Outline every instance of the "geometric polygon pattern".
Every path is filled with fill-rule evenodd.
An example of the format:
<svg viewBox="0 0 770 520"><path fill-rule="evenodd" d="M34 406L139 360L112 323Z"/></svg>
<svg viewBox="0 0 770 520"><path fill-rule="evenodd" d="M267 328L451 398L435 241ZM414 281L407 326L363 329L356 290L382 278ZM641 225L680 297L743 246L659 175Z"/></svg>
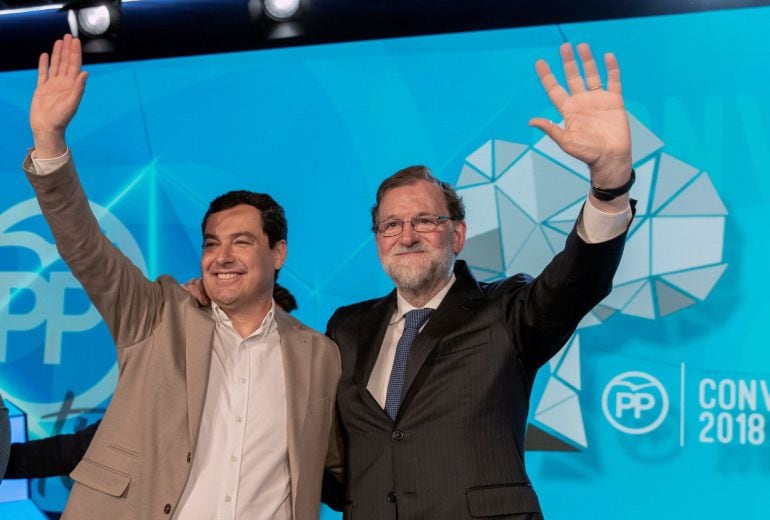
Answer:
<svg viewBox="0 0 770 520"><path fill-rule="evenodd" d="M615 278L612 292L581 321L579 328L598 325L618 313L651 319L668 315L706 299L728 266L723 261L724 231L727 212L707 173L665 153L661 139L628 113L637 181L630 192L637 201L637 212L629 232L624 255ZM468 226L466 244L461 256L479 280L492 281L523 272L537 275L561 249L578 216L590 186L588 166L563 152L548 136L531 146L499 140L487 141L467 156L455 185L465 202ZM580 388L579 341L574 337L551 363L551 376L535 413L535 420L578 446L587 446L578 397Z"/></svg>
<svg viewBox="0 0 770 520"><path fill-rule="evenodd" d="M537 406L534 418L539 424L545 426L583 448L587 447L587 440L580 407L579 394L581 387L580 364L580 340L579 335L575 334L555 357L550 362L551 373L542 396Z"/></svg>
<svg viewBox="0 0 770 520"><path fill-rule="evenodd" d="M631 195L638 200L635 222L629 234L625 253L615 277L613 291L601 304L624 314L650 319L666 316L705 300L728 266L723 262L724 234L727 211L706 172L685 163L663 152L660 147L635 166L640 181L632 188Z"/></svg>

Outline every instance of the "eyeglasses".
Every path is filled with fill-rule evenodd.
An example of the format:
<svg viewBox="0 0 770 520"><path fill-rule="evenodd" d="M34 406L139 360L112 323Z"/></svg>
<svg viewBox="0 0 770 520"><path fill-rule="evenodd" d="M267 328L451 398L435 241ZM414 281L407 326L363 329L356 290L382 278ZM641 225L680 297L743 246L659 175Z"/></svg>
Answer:
<svg viewBox="0 0 770 520"><path fill-rule="evenodd" d="M412 218L404 220L396 219L389 219L381 222L376 225L376 231L383 237L391 237L401 235L404 223L410 223L414 231L421 233L428 233L434 231L440 223L449 220L453 219L447 216L425 215L420 215Z"/></svg>

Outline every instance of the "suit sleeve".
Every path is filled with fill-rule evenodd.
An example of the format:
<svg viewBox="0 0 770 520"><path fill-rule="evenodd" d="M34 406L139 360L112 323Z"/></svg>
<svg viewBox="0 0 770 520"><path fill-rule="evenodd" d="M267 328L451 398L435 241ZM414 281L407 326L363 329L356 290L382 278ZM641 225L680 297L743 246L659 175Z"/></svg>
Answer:
<svg viewBox="0 0 770 520"><path fill-rule="evenodd" d="M12 444L8 466L4 477L8 479L23 478L42 478L67 475L72 472L83 457L100 423L97 422L73 434L59 435L39 440Z"/></svg>
<svg viewBox="0 0 770 520"><path fill-rule="evenodd" d="M339 415L335 413L335 418L333 419L326 464L323 475L322 486L321 500L331 508L336 511L342 511L345 499L344 461L343 457L344 453L344 446L342 438L338 419Z"/></svg>
<svg viewBox="0 0 770 520"><path fill-rule="evenodd" d="M574 332L581 319L596 305L611 292L613 278L621 258L626 238L626 232L608 241L590 244L581 239L574 229L567 238L564 250L555 256L539 276L529 283L522 284L521 275L508 280L504 284L514 289L501 300L505 307L503 311L508 321L506 329L512 334L512 343L518 347L523 358L531 370L535 370L549 360L565 343Z"/></svg>
<svg viewBox="0 0 770 520"><path fill-rule="evenodd" d="M335 511L342 511L345 501L344 443L342 427L339 420L339 414L335 405L335 416L333 420L327 455L327 459L322 482L321 501ZM336 343L335 336L336 324L340 312L339 308L327 322L326 336Z"/></svg>
<svg viewBox="0 0 770 520"><path fill-rule="evenodd" d="M22 165L35 192L44 216L53 234L59 253L103 317L118 347L133 345L150 334L162 307L162 290L159 285L148 281L140 270L112 244L102 232L80 183L71 157L62 167L46 175L36 175L29 154Z"/></svg>

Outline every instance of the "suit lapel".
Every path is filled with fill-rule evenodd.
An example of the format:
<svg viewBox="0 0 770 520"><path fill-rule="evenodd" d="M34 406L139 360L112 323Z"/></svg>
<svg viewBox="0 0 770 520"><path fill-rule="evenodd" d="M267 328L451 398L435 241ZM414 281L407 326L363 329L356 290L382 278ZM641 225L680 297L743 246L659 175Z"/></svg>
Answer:
<svg viewBox="0 0 770 520"><path fill-rule="evenodd" d="M356 366L354 375L356 383L365 390L377 359L390 320L396 308L396 290L387 296L375 302L366 314L362 315L358 333Z"/></svg>
<svg viewBox="0 0 770 520"><path fill-rule="evenodd" d="M474 301L481 299L483 294L478 284L463 261L457 261L455 268L456 281L429 321L416 339L409 356L404 386L402 392L402 405L406 399L410 388L426 360L441 339L458 328L474 305Z"/></svg>
<svg viewBox="0 0 770 520"><path fill-rule="evenodd" d="M283 362L287 407L287 438L292 497L292 510L296 511L297 486L300 469L300 444L302 440L302 431L307 413L311 374L312 337L304 327L281 310L276 307L276 317L280 339Z"/></svg>
<svg viewBox="0 0 770 520"><path fill-rule="evenodd" d="M185 363L187 390L188 425L191 450L195 450L198 436L209 376L212 348L214 325L213 321L208 313L189 304L185 303L185 332L186 358Z"/></svg>

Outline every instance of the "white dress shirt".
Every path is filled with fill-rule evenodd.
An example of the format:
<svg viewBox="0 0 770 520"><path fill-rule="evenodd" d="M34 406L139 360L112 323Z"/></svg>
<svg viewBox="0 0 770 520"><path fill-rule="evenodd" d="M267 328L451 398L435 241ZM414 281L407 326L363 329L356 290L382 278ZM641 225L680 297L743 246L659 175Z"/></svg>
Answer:
<svg viewBox="0 0 770 520"><path fill-rule="evenodd" d="M197 446L193 458L191 472L174 517L178 520L233 520L245 518L287 520L292 518L287 436L287 410L283 361L273 303L261 326L244 340L239 336L228 317L217 305L212 303L212 312L216 322L210 371Z"/></svg>
<svg viewBox="0 0 770 520"><path fill-rule="evenodd" d="M384 410L389 380L398 342L402 335L405 323L405 314L412 310L417 309L403 298L401 294L397 292L397 307L388 325L384 339L373 370L366 388ZM444 288L421 308L436 309L446 295L456 279L453 272L451 277ZM424 328L425 324L422 324L420 331Z"/></svg>

